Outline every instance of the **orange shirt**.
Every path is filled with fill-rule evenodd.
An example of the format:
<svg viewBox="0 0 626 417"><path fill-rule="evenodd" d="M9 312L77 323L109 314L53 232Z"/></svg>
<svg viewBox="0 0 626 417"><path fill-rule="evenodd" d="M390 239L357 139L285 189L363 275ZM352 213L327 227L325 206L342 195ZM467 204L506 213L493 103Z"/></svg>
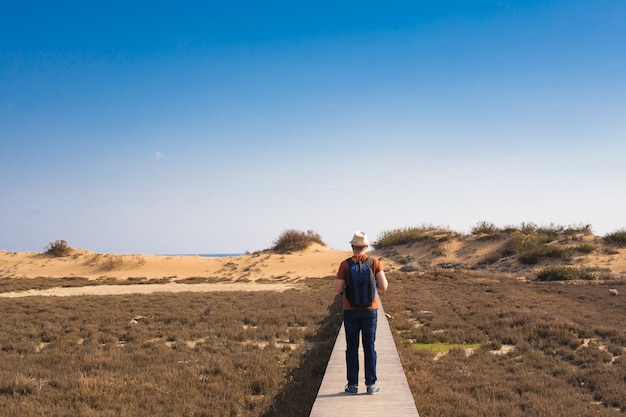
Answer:
<svg viewBox="0 0 626 417"><path fill-rule="evenodd" d="M374 302L371 307L360 309L355 308L351 306L344 291L343 296L343 310L370 310L379 308L378 297L374 300ZM346 280L349 272L349 265L346 259L340 263L336 278L339 280ZM371 265L371 267L375 276L379 271L383 271L383 267L380 261L375 257ZM369 256L367 255L359 255L357 256L352 256L352 259L356 262L365 262Z"/></svg>

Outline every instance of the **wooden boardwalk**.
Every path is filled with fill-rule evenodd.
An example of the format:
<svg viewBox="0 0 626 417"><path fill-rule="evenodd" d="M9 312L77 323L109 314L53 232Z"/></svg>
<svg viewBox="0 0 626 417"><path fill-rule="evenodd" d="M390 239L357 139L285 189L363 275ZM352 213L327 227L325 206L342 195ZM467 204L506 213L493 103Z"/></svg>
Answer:
<svg viewBox="0 0 626 417"><path fill-rule="evenodd" d="M311 412L310 417L351 416L360 416L419 417L418 413L403 370L385 313L379 298L380 307L378 315L378 323L376 344L378 384L382 391L374 396L365 394L363 354L361 346L359 350L360 365L359 370L359 395L349 395L344 393L346 382L346 371L345 352L346 346L344 329L343 324L340 330L316 399Z"/></svg>

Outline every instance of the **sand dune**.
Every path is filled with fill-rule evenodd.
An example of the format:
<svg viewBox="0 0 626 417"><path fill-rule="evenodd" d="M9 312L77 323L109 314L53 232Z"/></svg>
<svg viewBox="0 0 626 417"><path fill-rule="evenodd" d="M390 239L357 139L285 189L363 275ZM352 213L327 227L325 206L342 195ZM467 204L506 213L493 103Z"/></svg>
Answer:
<svg viewBox="0 0 626 417"><path fill-rule="evenodd" d="M65 257L53 257L44 253L0 251L0 279L69 278L86 278L90 280L108 279L108 285L100 285L0 293L4 297L39 295L67 296L72 295L115 294L193 291L276 290L280 291L293 287L300 278L317 278L334 277L340 261L349 256L351 252L333 249L315 244L305 251L287 254L279 254L262 252L237 256L218 258L178 255L173 256L100 254L81 249L74 249L70 255ZM168 278L162 283L110 285L110 279L125 280L142 278L147 280ZM213 281L189 284L190 279L207 278Z"/></svg>
<svg viewBox="0 0 626 417"><path fill-rule="evenodd" d="M148 279L168 277L178 279L198 277L225 278L235 280L245 279L253 281L260 279L277 278L322 277L334 275L341 260L349 256L350 251L336 250L315 244L305 251L288 254L278 254L262 252L237 256L218 258L179 255L169 256L136 254L130 255L100 254L76 248L68 257L53 257L44 253L0 251L0 277L6 278L69 277L82 277L91 279L106 278L122 279L143 277Z"/></svg>
<svg viewBox="0 0 626 417"><path fill-rule="evenodd" d="M328 278L331 285L339 263L352 253L347 250L338 250L315 244L304 251L285 254L263 252L220 258L181 255L165 256L134 254L102 254L75 248L69 256L55 257L42 253L0 251L0 279L79 278L97 281L106 280L107 285L95 285L70 288L57 288L16 292L2 292L0 296L53 295L58 296L71 295L141 293L164 291L172 292L181 291L283 290L294 287L301 278ZM531 279L537 270L553 264L566 264L595 271L601 275L626 279L626 248L607 248L598 237L589 235L571 242L555 242L559 245L592 245L597 248L589 253L577 253L565 262L557 259L544 259L536 265L524 265L513 256L499 256L506 241L501 239L485 239L480 236L460 236L452 235L403 246L399 246L372 253L382 259L387 271L417 271L435 268L478 269L489 273L508 274L521 278ZM161 279L161 283L128 284L129 280L150 280ZM112 285L112 280L126 281L123 285Z"/></svg>

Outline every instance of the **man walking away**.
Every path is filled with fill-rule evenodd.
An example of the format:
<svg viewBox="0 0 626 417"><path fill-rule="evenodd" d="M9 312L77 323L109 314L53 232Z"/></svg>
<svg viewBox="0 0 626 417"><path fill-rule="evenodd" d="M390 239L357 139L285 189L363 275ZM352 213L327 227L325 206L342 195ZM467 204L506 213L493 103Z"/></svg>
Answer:
<svg viewBox="0 0 626 417"><path fill-rule="evenodd" d="M362 341L365 363L365 383L368 394L377 394L381 389L377 386L375 341L376 335L378 311L379 306L375 290L386 291L389 283L379 260L369 256L365 253L370 244L365 232L357 231L350 242L354 255L340 263L335 282L335 289L337 293L343 293L343 316L347 348L346 353L347 377L346 394L358 394L359 348L359 335Z"/></svg>

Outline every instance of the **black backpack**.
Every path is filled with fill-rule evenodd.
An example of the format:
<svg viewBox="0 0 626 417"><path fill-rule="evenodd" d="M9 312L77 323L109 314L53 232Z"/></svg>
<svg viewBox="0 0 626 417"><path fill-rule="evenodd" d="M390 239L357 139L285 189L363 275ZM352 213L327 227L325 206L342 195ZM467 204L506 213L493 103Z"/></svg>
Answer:
<svg viewBox="0 0 626 417"><path fill-rule="evenodd" d="M373 269L371 267L374 258L370 256L363 262L356 262L351 258L347 259L349 270L346 282L346 296L350 304L354 308L366 308L371 307L376 296L376 282Z"/></svg>

